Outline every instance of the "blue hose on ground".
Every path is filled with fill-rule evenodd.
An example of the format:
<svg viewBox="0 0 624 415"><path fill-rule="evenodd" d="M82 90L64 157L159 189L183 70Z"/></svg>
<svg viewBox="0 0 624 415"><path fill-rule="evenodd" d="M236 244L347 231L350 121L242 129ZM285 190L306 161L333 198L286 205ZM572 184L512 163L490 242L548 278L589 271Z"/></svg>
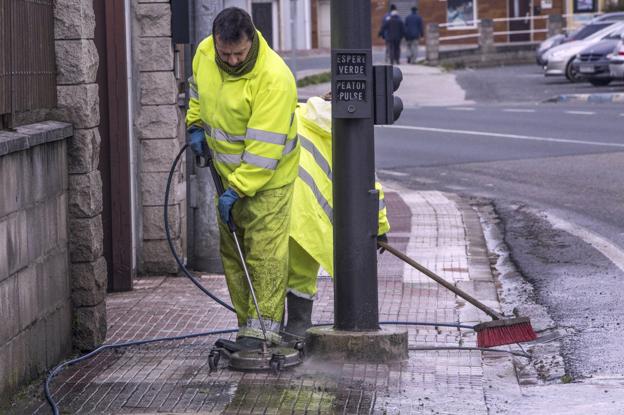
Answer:
<svg viewBox="0 0 624 415"><path fill-rule="evenodd" d="M65 368L95 356L103 351L164 341L172 341L219 334L233 333L239 331L236 329L223 329L191 334L142 340L113 344L105 344L83 356L62 363L53 368L48 374L44 382L44 395L54 415L59 415L59 408L50 393L50 381ZM177 165L189 144L185 144L176 157L173 163L168 176L165 193L164 219L166 238L171 251L181 271L204 293L221 305L234 313L234 308L219 298L204 287L200 283L185 266L178 255L173 244L171 237L168 218L168 209L171 184ZM445 327L474 330L474 326L455 323L439 323L408 321L380 321L379 325L401 325ZM436 347L410 347L409 350L417 351L436 350L473 350L497 352L505 352L524 357L529 355L507 350L470 347L450 347L438 346ZM324 326L333 325L332 322L313 325L317 326Z"/></svg>
<svg viewBox="0 0 624 415"><path fill-rule="evenodd" d="M221 329L207 332L198 333L168 337L164 337L152 339L147 339L114 344L106 344L101 346L85 355L75 359L70 360L58 365L50 371L45 380L44 385L44 395L51 408L54 415L59 415L59 410L57 405L50 395L49 382L65 368L95 356L100 353L106 350L128 347L129 346L143 345L157 342L166 341L180 340L211 335L223 334L237 332L239 329Z"/></svg>

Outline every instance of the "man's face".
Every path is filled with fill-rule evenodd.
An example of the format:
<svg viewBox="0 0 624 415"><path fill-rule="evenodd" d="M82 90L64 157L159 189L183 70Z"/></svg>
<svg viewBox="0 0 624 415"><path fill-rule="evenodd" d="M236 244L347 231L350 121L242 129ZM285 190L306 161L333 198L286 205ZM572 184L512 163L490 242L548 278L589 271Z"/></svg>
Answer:
<svg viewBox="0 0 624 415"><path fill-rule="evenodd" d="M250 51L252 44L251 40L244 34L240 41L231 43L224 43L220 41L219 35L217 35L215 40L215 46L220 58L229 65L235 67L244 61Z"/></svg>

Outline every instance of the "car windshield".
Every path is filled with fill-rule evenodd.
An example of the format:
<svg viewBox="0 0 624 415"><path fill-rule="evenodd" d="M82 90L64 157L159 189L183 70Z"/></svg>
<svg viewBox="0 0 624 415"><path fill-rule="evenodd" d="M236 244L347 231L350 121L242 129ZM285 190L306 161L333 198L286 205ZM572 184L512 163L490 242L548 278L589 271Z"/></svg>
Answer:
<svg viewBox="0 0 624 415"><path fill-rule="evenodd" d="M595 33L600 30L606 28L614 22L602 22L600 23L594 23L586 25L578 29L570 34L569 39L572 40L582 40Z"/></svg>
<svg viewBox="0 0 624 415"><path fill-rule="evenodd" d="M603 38L605 39L620 39L624 33L624 31L620 30L620 31L615 32L608 35Z"/></svg>

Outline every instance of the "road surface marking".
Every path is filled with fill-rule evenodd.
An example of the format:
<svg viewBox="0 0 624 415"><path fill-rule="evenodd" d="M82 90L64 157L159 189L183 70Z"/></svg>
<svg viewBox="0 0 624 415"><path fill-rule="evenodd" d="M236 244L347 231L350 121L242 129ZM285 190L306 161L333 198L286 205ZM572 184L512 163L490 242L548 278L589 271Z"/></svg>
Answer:
<svg viewBox="0 0 624 415"><path fill-rule="evenodd" d="M574 115L594 115L595 113L596 112L588 111L565 111L566 113Z"/></svg>
<svg viewBox="0 0 624 415"><path fill-rule="evenodd" d="M382 170L377 170L378 172L389 175L403 177L408 176L408 174L403 172L398 172L390 170L380 169Z"/></svg>
<svg viewBox="0 0 624 415"><path fill-rule="evenodd" d="M473 107L447 107L448 110L465 111L473 111L476 109Z"/></svg>
<svg viewBox="0 0 624 415"><path fill-rule="evenodd" d="M579 225L569 222L550 213L546 213L547 220L552 224L554 228L565 231L581 239L590 245L614 263L619 268L624 272L624 251L612 242L605 238Z"/></svg>
<svg viewBox="0 0 624 415"><path fill-rule="evenodd" d="M399 129L412 130L434 132L464 135L482 136L521 140L535 141L552 142L569 144L588 145L611 147L624 148L624 143L595 142L583 140L577 140L556 138L531 136L510 134L496 133L482 131L464 130L456 130L437 128L411 126L389 125L385 125L380 128Z"/></svg>
<svg viewBox="0 0 624 415"><path fill-rule="evenodd" d="M503 109L504 112L510 112L527 113L533 113L537 110L533 109Z"/></svg>

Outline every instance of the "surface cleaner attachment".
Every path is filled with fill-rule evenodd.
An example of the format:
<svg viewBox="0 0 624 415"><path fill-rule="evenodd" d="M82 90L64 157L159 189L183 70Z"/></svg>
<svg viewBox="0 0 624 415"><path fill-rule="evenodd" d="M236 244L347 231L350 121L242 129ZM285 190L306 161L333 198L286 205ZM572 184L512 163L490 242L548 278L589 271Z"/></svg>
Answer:
<svg viewBox="0 0 624 415"><path fill-rule="evenodd" d="M281 370L298 365L302 362L304 355L304 347L303 342L296 343L294 347L284 346L263 347L262 349L254 350L244 350L234 342L228 340L220 339L215 343L215 347L211 351L209 357L209 366L211 371L217 370L221 357L227 358L229 368L233 370L244 371L271 371L277 375Z"/></svg>

